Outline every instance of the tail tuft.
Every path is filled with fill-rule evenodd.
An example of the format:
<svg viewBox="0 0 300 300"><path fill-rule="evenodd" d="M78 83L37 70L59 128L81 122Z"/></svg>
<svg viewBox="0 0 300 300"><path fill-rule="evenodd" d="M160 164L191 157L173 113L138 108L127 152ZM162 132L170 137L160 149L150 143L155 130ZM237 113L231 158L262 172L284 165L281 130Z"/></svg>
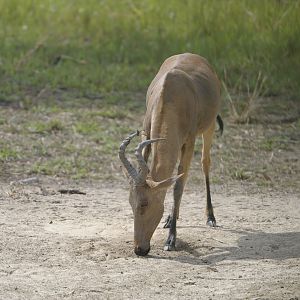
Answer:
<svg viewBox="0 0 300 300"><path fill-rule="evenodd" d="M220 115L217 115L217 119L216 117L219 127L218 131L220 134L220 136L222 136L224 127L224 124L222 119Z"/></svg>

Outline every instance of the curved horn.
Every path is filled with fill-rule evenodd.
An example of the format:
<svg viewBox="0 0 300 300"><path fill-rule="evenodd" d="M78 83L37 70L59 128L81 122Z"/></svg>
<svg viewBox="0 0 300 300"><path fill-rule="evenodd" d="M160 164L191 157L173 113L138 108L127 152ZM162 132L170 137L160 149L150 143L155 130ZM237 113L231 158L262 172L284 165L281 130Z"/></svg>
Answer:
<svg viewBox="0 0 300 300"><path fill-rule="evenodd" d="M137 129L137 131L131 134L124 140L120 146L119 153L119 158L123 164L127 171L130 177L136 182L138 181L138 177L139 177L137 172L135 169L128 160L125 155L125 152L126 148L130 142L134 137L139 135L139 131Z"/></svg>
<svg viewBox="0 0 300 300"><path fill-rule="evenodd" d="M140 168L140 171L138 175L138 183L141 184L145 182L147 175L149 171L147 164L143 157L142 152L143 149L150 144L156 142L163 140L167 140L164 138L157 138L155 139L147 140L140 143L139 144L136 148L135 150L135 154Z"/></svg>

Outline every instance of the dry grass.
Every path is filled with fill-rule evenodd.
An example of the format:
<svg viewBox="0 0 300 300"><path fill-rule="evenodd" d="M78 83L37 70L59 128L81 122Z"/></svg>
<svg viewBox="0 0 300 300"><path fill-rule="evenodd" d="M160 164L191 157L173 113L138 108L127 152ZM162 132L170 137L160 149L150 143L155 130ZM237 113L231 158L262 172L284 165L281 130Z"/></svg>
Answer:
<svg viewBox="0 0 300 300"><path fill-rule="evenodd" d="M266 76L263 76L261 70L258 74L254 88L251 92L250 88L248 83L247 88L246 96L245 97L241 90L242 75L237 82L232 91L232 92L237 100L234 101L224 81L222 81L222 85L226 94L225 96L228 101L229 105L229 109L231 118L233 122L241 124L249 123L251 120L251 114L256 110L258 100L263 97L267 92L266 80L267 80Z"/></svg>

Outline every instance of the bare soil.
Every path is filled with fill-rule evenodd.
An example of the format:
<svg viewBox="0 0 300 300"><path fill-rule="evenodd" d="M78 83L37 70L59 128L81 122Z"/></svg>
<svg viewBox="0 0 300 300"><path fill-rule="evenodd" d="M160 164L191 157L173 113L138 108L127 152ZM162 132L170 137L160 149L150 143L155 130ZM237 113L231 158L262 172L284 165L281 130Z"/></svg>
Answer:
<svg viewBox="0 0 300 300"><path fill-rule="evenodd" d="M133 251L133 218L128 199L128 187L120 169L116 154L121 138L131 130L140 127L142 114L136 112L122 117L118 109L115 118L111 118L111 109L107 112L91 107L68 111L26 110L2 107L0 125L0 263L0 299L228 299L284 299L295 300L300 298L300 163L299 105L295 102L289 103L280 99L262 99L254 115L254 124L236 124L225 117L225 129L223 138L215 141L212 150L211 188L218 227L214 229L205 225L205 194L203 178L201 171L201 141L197 142L188 182L182 201L178 230L177 250L173 252L162 251L168 230L163 229L163 222L172 205L172 192L168 193L165 203L165 214L153 237L150 255L144 258L136 257ZM87 194L60 194L60 189L75 189ZM91 128L82 126L89 123L102 125L91 132L83 131ZM127 152L129 157L135 146L131 144ZM84 134L79 134L74 128L81 128ZM32 180L19 181L29 177L38 177ZM99 132L105 143L94 134Z"/></svg>
<svg viewBox="0 0 300 300"><path fill-rule="evenodd" d="M180 219L178 223L178 239L176 252L164 252L163 245L168 233L160 224L153 237L150 255L145 258L136 257L133 251L133 220L130 206L127 200L127 188L116 185L73 184L42 178L39 182L28 185L14 183L10 184L2 184L0 200L0 299L200 299L300 299L300 221L299 194L288 192L250 193L245 191L241 185L229 188L217 186L213 189L213 199L218 226L214 229L206 226L204 213L205 201L205 194L202 186L188 185L183 198ZM87 195L62 195L57 191L62 187L76 188ZM169 213L172 195L167 193L165 216Z"/></svg>

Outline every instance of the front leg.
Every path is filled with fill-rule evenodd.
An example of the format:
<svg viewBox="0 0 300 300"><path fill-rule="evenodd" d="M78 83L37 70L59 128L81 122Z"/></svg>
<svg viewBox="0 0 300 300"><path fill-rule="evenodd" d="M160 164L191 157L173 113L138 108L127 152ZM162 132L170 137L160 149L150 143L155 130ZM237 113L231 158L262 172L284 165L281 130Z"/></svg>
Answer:
<svg viewBox="0 0 300 300"><path fill-rule="evenodd" d="M176 182L174 188L174 202L171 215L169 215L165 225L164 228L169 228L169 235L164 247L164 250L169 251L175 250L176 236L176 228L177 218L179 214L179 208L182 195L183 191L183 180L181 176Z"/></svg>
<svg viewBox="0 0 300 300"><path fill-rule="evenodd" d="M170 226L169 235L164 247L164 250L167 251L171 251L175 250L176 236L176 223L177 219L176 218L172 218L171 223L170 221Z"/></svg>
<svg viewBox="0 0 300 300"><path fill-rule="evenodd" d="M178 175L183 174L180 178L178 178L175 184L174 189L174 201L171 215L168 218L166 223L164 227L169 229L169 235L167 240L165 244L164 250L170 251L175 250L176 236L176 226L177 220L179 216L179 209L182 196L187 177L190 164L193 154L195 139L191 139L185 144L183 146L181 150L181 156L178 168Z"/></svg>

